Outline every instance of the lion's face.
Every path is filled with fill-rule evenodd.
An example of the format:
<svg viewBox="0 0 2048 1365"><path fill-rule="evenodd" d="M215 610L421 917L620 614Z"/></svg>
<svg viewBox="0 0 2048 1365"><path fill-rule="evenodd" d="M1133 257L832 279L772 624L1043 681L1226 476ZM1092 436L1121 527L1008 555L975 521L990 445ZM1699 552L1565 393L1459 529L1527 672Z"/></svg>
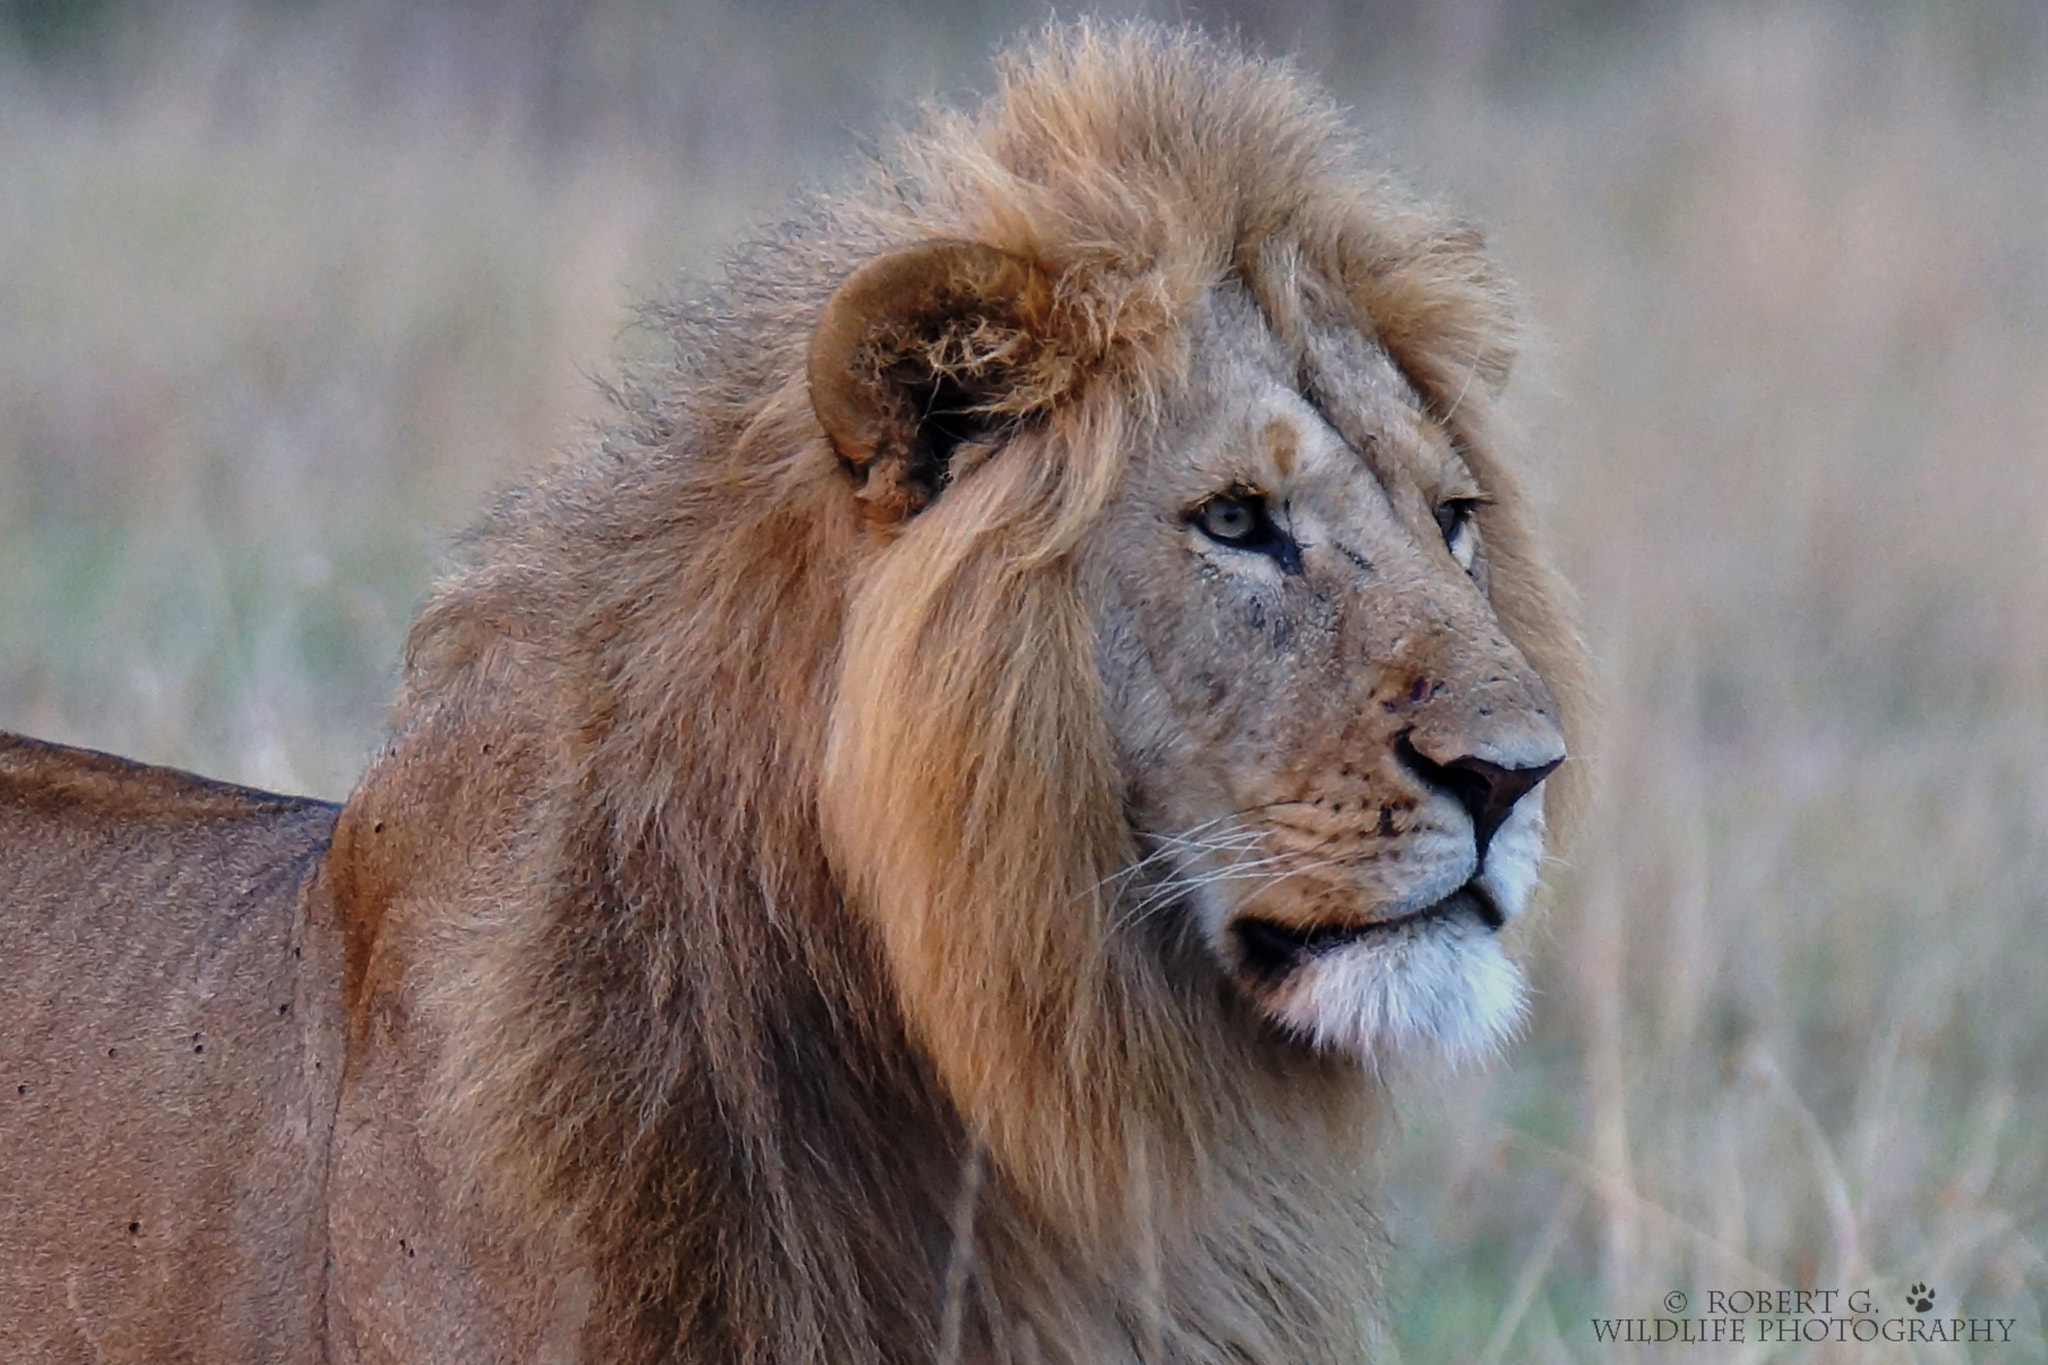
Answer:
<svg viewBox="0 0 2048 1365"><path fill-rule="evenodd" d="M1413 303L1378 301L1328 266L1200 278L1145 331L1123 276L1049 272L1030 257L985 245L940 240L877 258L839 287L812 340L810 395L865 521L826 760L826 838L882 942L908 1018L978 1122L1016 1126L1020 1094L1077 1102L1045 1075L1087 1051L1128 1056L1130 1038L1205 1037L1246 1026L1375 1067L1408 1054L1467 1058L1502 1040L1521 1014L1521 982L1497 935L1527 907L1542 854L1544 780L1565 757L1556 702L1503 621L1543 648L1547 600L1505 480L1451 380L1396 327L1445 328L1441 278L1424 270ZM1099 321L1110 316L1138 336L1122 359ZM1456 261L1472 244L1448 235L1440 247Z"/></svg>
<svg viewBox="0 0 2048 1365"><path fill-rule="evenodd" d="M1466 1057L1499 1041L1521 1013L1521 984L1496 935L1526 908L1542 854L1542 782L1565 755L1555 706L1543 681L1508 638L1490 602L1486 491L1387 355L1345 322L1320 322L1291 356L1241 289L1228 284L1208 298L1186 384L1151 448L1139 452L1084 555L1108 710L1133 823L1149 856L1127 894L1128 915L1196 933L1238 991L1290 1036L1372 1062L1419 1050Z"/></svg>

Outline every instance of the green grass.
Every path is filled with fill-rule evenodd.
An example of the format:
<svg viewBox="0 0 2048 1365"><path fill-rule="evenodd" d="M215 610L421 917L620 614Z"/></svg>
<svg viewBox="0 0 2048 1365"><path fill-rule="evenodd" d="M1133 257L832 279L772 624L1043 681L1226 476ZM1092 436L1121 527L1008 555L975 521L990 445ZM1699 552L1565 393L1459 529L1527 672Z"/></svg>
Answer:
<svg viewBox="0 0 2048 1365"><path fill-rule="evenodd" d="M1243 12L1254 32L1309 38L1307 62L1351 99L1394 163L1486 224L1539 329L1514 386L1556 547L1582 591L1606 706L1589 754L1598 789L1535 947L1536 1011L1529 1035L1494 1068L1406 1098L1401 1139L1387 1159L1396 1348L1411 1361L1605 1361L1587 1319L1652 1314L1674 1288L1869 1287L1892 1316L1915 1279L1937 1287L1943 1311L2020 1319L2009 1347L1689 1348L1685 1360L2043 1360L2048 1261L2048 322L2048 52L2011 34L2010 9L1701 6L1606 33L1578 28L1513 48L1523 28L1408 23L1391 55L1335 5ZM337 10L224 8L90 64L0 70L0 724L267 785L341 796L374 750L403 630L449 541L494 488L563 447L601 406L593 379L643 347L627 308L842 157L913 97L985 83L979 54L1034 13L986 5L961 22L820 5L795 38L724 11L616 5L560 36L420 28L394 47Z"/></svg>

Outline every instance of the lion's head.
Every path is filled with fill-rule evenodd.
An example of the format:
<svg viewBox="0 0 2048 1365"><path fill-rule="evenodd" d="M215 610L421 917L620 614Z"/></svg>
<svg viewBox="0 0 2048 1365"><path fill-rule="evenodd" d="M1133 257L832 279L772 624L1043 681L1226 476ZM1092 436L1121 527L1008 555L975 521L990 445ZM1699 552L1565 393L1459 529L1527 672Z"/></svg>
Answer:
<svg viewBox="0 0 2048 1365"><path fill-rule="evenodd" d="M886 947L916 1030L983 1124L1002 1132L1046 1090L1031 1058L1099 1075L1105 1048L1123 1071L1175 1053L1176 1011L1208 1016L1179 1037L1256 1048L1270 1036L1368 1068L1411 1053L1467 1058L1498 1044L1520 1018L1522 986L1499 937L1527 908L1543 853L1545 780L1567 756L1557 696L1538 660L1569 682L1569 644L1486 418L1510 360L1507 308L1475 232L1417 208L1359 172L1325 108L1269 68L1081 37L1014 69L996 111L912 149L909 163L945 165L920 207L919 239L876 252L826 303L808 351L809 394L863 514L870 549L854 578L824 779L825 836ZM1095 1032L1108 1019L1166 1046ZM1017 1132L1020 1150L1044 1139L1039 1115Z"/></svg>
<svg viewBox="0 0 2048 1365"><path fill-rule="evenodd" d="M1453 412L1441 415L1373 336L1371 315L1292 299L1285 339L1244 279L1221 274L1191 308L1178 365L1143 423L1113 427L1114 451L1059 449L1109 433L986 429L1015 391L1010 358L1055 292L1040 266L978 244L912 247L869 266L830 305L810 377L835 441L866 486L889 481L877 555L838 715L841 847L884 863L872 896L880 908L903 897L902 850L941 836L933 827L883 843L872 830L877 793L943 799L942 824L975 809L976 771L1007 740L1020 760L1054 770L1093 759L1067 804L1021 809L1028 786L989 791L992 843L1020 828L1065 845L1106 837L1101 862L1131 861L1098 889L1123 926L1198 939L1236 990L1264 1016L1307 1045L1343 1050L1368 1065L1414 1049L1466 1056L1497 1042L1518 1016L1519 988L1496 935L1526 908L1543 850L1542 783L1565 757L1556 703L1495 606L1489 525L1512 515L1497 475ZM1000 500L1051 517L1048 471L1092 459L1117 466L1062 553L1035 566L1072 594L1044 621L1022 614L1033 567L985 540L970 552L1005 560L994 569L945 562L990 530ZM1038 735L981 728L989 702L1057 710ZM1125 819L1068 825L1112 786ZM956 733L913 734L963 689ZM974 602L932 603L959 572L972 574ZM932 637L971 610L976 641ZM898 532L893 523L944 488L947 499ZM863 353L885 329L886 366ZM935 926L892 926L921 945ZM875 416L903 419L883 438ZM1044 669L1045 692L1020 680ZM906 331L921 354L899 354Z"/></svg>
<svg viewBox="0 0 2048 1365"><path fill-rule="evenodd" d="M400 739L343 819L341 848L384 809L448 808L426 771L487 795L465 866L422 854L411 864L474 880L412 897L472 907L475 953L440 971L449 1012L445 1128L496 1161L531 1215L593 1230L605 1298L649 1318L722 1247L759 1244L750 1270L821 1293L810 1248L866 1247L845 1304L882 1294L915 1319L928 1260L960 1235L944 1164L985 1152L993 1175L963 1198L1014 1211L974 1223L995 1302L1063 1334L1159 1307L1227 1359L1336 1359L1369 1228L1355 1163L1372 1071L1403 1055L1481 1053L1514 1026L1521 989L1500 937L1529 904L1577 657L1489 413L1512 357L1508 304L1476 235L1367 173L1336 112L1284 68L1151 28L1055 30L1006 67L999 97L906 139L867 192L829 201L740 254L720 295L667 315L683 358L647 385L603 450L506 503L415 628ZM842 1306L841 1341L870 1340L883 1310Z"/></svg>

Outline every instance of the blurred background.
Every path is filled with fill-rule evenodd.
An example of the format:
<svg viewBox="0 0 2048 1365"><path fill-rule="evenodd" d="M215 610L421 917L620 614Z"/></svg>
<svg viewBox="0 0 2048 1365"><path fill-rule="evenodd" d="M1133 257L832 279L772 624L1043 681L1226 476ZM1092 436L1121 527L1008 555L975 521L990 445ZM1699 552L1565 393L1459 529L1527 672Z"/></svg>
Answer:
<svg viewBox="0 0 2048 1365"><path fill-rule="evenodd" d="M1187 0L1098 10L1196 21L1297 59L1345 100L1389 167L1481 223L1521 290L1534 338L1512 388L1554 544L1580 590L1605 694L1594 802L1537 945L1535 1022L1504 1062L1446 1087L1413 1085L1388 1173L1396 1359L1482 1362L1610 1360L1589 1319L1660 1314L1668 1293L1794 1287L1871 1290L1874 1316L1906 1315L1905 1286L1933 1286L1934 1314L2017 1319L2008 1345L1686 1347L1694 1360L2048 1360L2048 472L2048 10L2028 0L1761 5L1632 0ZM553 455L604 413L598 379L652 350L630 306L704 275L724 245L799 189L831 184L920 102L987 91L994 47L1047 13L1039 3L590 0L581 4L223 2L168 6L9 0L0 19L0 726L328 798L345 794L375 749L402 633L452 540L493 489Z"/></svg>

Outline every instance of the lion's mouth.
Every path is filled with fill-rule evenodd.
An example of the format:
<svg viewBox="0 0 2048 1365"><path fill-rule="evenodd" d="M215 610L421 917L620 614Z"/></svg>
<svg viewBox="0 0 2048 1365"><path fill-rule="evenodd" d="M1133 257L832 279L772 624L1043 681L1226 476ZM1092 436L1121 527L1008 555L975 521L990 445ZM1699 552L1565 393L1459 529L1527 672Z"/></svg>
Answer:
<svg viewBox="0 0 2048 1365"><path fill-rule="evenodd" d="M1372 939L1425 929L1440 921L1475 920L1490 932L1499 930L1506 921L1489 894L1475 882L1470 882L1433 904L1395 918L1364 923L1331 924L1297 927L1254 916L1242 917L1231 926L1238 943L1240 968L1246 975L1262 983L1277 983L1308 961L1332 951Z"/></svg>

